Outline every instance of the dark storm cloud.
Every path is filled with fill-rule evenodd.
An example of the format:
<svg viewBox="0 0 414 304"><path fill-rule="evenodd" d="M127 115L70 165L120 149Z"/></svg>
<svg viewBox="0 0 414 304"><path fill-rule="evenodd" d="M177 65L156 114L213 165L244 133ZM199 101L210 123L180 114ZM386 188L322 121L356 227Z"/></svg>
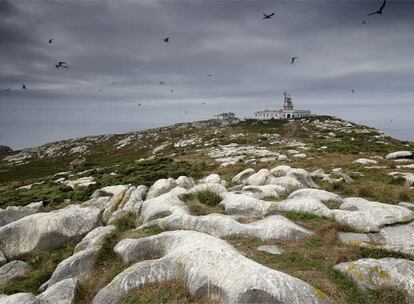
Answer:
<svg viewBox="0 0 414 304"><path fill-rule="evenodd" d="M279 107L283 91L291 92L299 108L309 108L320 113L328 113L386 128L381 122L389 116L399 117L402 122L406 121L413 106L414 61L411 60L414 43L412 36L414 5L413 1L389 1L383 16L363 17L368 13L377 9L382 1L120 1L3 1L0 6L0 143L21 147L66 137L107 132L118 132L187 120L204 119L219 111L233 111L243 117L261 108ZM70 70L58 70L53 66L59 61L67 62ZM274 19L262 20L262 12L276 12ZM300 59L292 66L289 61L293 55ZM162 38L171 36L171 43L163 43ZM28 85L28 90L20 90L22 82ZM369 22L364 25L360 23L363 18ZM158 84L162 80L167 82L165 86ZM54 43L48 44L50 38L54 38ZM11 93L3 90L10 87Z"/></svg>

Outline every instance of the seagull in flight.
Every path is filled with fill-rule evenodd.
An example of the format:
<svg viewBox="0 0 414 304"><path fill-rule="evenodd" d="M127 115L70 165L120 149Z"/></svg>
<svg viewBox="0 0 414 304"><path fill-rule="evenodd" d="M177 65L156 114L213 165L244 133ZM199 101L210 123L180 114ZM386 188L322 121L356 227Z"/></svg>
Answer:
<svg viewBox="0 0 414 304"><path fill-rule="evenodd" d="M138 103L139 108L141 105L141 103Z"/></svg>
<svg viewBox="0 0 414 304"><path fill-rule="evenodd" d="M263 19L271 19L274 15L275 14L273 11L272 13L267 15L266 13L263 13Z"/></svg>
<svg viewBox="0 0 414 304"><path fill-rule="evenodd" d="M51 44L53 41L53 39L49 39L48 43Z"/></svg>
<svg viewBox="0 0 414 304"><path fill-rule="evenodd" d="M161 86L162 85L165 85L167 83L164 81L160 81Z"/></svg>
<svg viewBox="0 0 414 304"><path fill-rule="evenodd" d="M367 15L368 16L374 15L377 14L381 15L383 14L383 10L386 4L386 0L384 0L383 4L382 5L379 10L376 11Z"/></svg>
<svg viewBox="0 0 414 304"><path fill-rule="evenodd" d="M26 90L24 89L26 89L26 85L24 84L22 84L22 89Z"/></svg>
<svg viewBox="0 0 414 304"><path fill-rule="evenodd" d="M291 59L291 63L292 65L295 61L295 60L299 58L300 57L292 57Z"/></svg>
<svg viewBox="0 0 414 304"><path fill-rule="evenodd" d="M169 42L170 37L167 37L163 39L164 42L169 43L170 41Z"/></svg>
<svg viewBox="0 0 414 304"><path fill-rule="evenodd" d="M352 93L355 93L355 90L351 90Z"/></svg>
<svg viewBox="0 0 414 304"><path fill-rule="evenodd" d="M365 20L363 20L359 23L363 24L367 24L367 21Z"/></svg>

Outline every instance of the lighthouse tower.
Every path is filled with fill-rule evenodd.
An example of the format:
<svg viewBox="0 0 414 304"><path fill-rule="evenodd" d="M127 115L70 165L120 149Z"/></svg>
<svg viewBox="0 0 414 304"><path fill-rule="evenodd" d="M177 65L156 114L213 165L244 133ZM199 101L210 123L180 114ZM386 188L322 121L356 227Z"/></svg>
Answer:
<svg viewBox="0 0 414 304"><path fill-rule="evenodd" d="M293 111L293 105L291 97L285 92L284 95L284 101L283 110L286 111Z"/></svg>

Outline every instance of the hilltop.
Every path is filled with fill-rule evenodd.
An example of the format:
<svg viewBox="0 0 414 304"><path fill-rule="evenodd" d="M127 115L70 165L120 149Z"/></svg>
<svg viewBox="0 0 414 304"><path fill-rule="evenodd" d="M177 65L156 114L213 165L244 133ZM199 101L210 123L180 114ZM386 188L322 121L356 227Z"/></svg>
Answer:
<svg viewBox="0 0 414 304"><path fill-rule="evenodd" d="M0 266L0 292L11 296L0 296L0 302L56 303L56 296L64 303L304 303L413 303L414 295L412 272L414 268L414 173L413 143L400 141L385 135L376 129L328 116L313 116L295 120L246 120L231 124L221 124L216 121L194 122L130 133L93 136L55 142L18 151L3 150L0 167ZM81 156L87 160L85 167L72 171L68 163Z"/></svg>

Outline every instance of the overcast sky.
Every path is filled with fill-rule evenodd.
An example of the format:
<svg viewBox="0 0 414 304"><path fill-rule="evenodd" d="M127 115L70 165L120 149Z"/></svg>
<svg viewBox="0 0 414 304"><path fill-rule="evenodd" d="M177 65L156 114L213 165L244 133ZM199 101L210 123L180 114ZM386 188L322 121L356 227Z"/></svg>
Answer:
<svg viewBox="0 0 414 304"><path fill-rule="evenodd" d="M290 93L297 109L309 109L316 113L333 115L377 127L395 136L414 139L414 1L388 1L383 15L363 17L381 6L382 1L313 1L211 1L192 0L134 1L113 0L109 1L44 1L0 0L0 143L16 149L62 139L94 134L117 133L170 124L175 122L205 119L218 112L233 111L240 117L247 117L257 110L280 107L284 91ZM65 61L70 69L55 69L57 61ZM262 20L262 12L276 13L272 19ZM289 59L294 56L300 57L292 66ZM169 44L162 41L166 36L171 37ZM22 84L28 85L26 90L21 89Z"/></svg>

